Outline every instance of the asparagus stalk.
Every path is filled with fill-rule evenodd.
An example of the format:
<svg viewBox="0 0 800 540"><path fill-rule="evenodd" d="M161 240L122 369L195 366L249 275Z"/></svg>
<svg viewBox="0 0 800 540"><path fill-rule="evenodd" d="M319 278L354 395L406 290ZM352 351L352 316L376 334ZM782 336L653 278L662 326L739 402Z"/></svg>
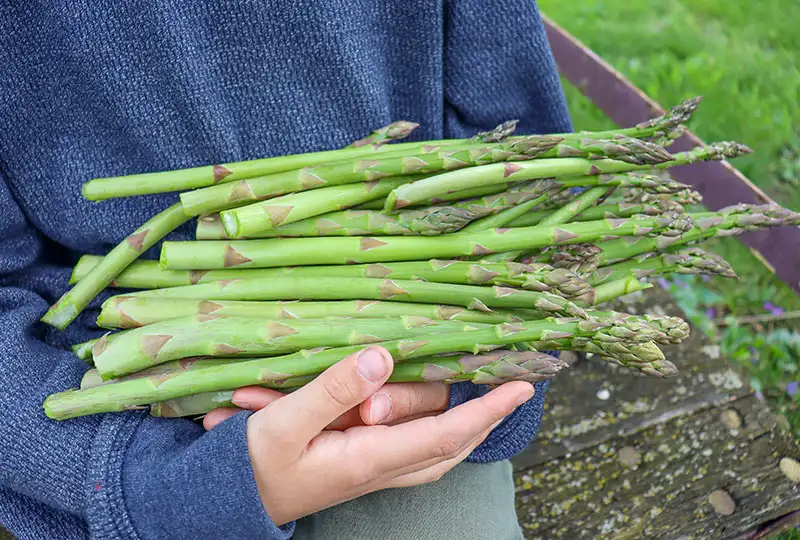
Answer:
<svg viewBox="0 0 800 540"><path fill-rule="evenodd" d="M588 208L573 218L572 221L591 221L609 218L627 218L639 215L658 215L670 211L674 212L682 209L681 205L669 199L640 203L628 202L611 203ZM515 227L524 227L540 225L544 219L552 214L552 210L538 210L533 212L529 212L511 221L508 226ZM665 194L664 198L673 196Z"/></svg>
<svg viewBox="0 0 800 540"><path fill-rule="evenodd" d="M438 333L470 330L484 325L451 321L438 321L417 317L403 317L396 319L310 319L291 321L284 319L280 321L238 317L221 317L213 315L201 315L178 319L174 319L127 331L108 344L102 337L93 349L95 367L104 380L130 374L153 365L181 358L199 356L274 356L317 347L341 347L351 345L361 345L412 336L425 337Z"/></svg>
<svg viewBox="0 0 800 540"><path fill-rule="evenodd" d="M324 188L285 195L257 204L221 212L220 216L226 232L230 237L246 236L258 232L334 211L354 206L363 202L385 197L390 191L415 177L402 177L386 178L377 181Z"/></svg>
<svg viewBox="0 0 800 540"><path fill-rule="evenodd" d="M571 301L552 293L517 289L504 286L483 287L479 286L406 280L339 277L289 277L279 278L264 278L227 280L161 290L149 290L131 293L131 296L157 298L186 298L198 300L376 300L438 304L442 303L485 311L491 308L530 308L545 312L583 316L583 310Z"/></svg>
<svg viewBox="0 0 800 540"><path fill-rule="evenodd" d="M440 194L482 185L539 178L606 174L654 168L664 168L706 160L731 158L751 152L745 145L729 143L716 143L709 146L675 154L671 160L658 163L635 164L619 160L604 159L598 160L576 158L548 159L540 159L527 162L497 163L466 169L453 171L406 185L395 190L387 197L385 209L389 211L406 206L420 200L435 197Z"/></svg>
<svg viewBox="0 0 800 540"><path fill-rule="evenodd" d="M401 143L381 146L369 145L352 148L258 159L178 170L130 175L121 177L95 179L83 185L83 196L90 200L102 200L110 198L195 189L214 185L218 183L272 174L329 163L375 155L381 156L396 152L414 153L427 145L461 145L478 140L489 142L503 139L513 130L513 126L506 124L505 135L501 126L485 134L480 134L471 140L465 139L430 141L423 143ZM699 104L700 98L693 98L674 107L664 115L630 128L608 131L561 134L565 139L582 137L607 138L619 134L637 138L662 137L672 132L688 119ZM480 135L498 134L495 138Z"/></svg>
<svg viewBox="0 0 800 540"><path fill-rule="evenodd" d="M404 316L424 317L429 319L496 324L521 320L510 312L494 310L489 312L470 310L457 306L356 300L352 301L302 302L214 301L173 298L117 296L105 303L96 323L103 328L134 328L172 319L196 315L210 314L228 317L246 317L266 319L296 319L349 318L398 318Z"/></svg>
<svg viewBox="0 0 800 540"><path fill-rule="evenodd" d="M721 257L698 248L688 248L677 252L664 254L646 253L636 256L629 260L601 268L593 272L589 279L591 283L595 286L629 276L633 276L640 279L671 273L717 275L725 277L737 278L736 274L730 265Z"/></svg>
<svg viewBox="0 0 800 540"><path fill-rule="evenodd" d="M546 181L538 181L514 186L503 192L479 198L455 202L447 206L432 206L416 209L407 209L393 214L361 210L352 210L328 213L313 219L308 219L251 234L248 238L325 236L400 235L433 235L454 232L473 220L514 206L529 200L542 200L542 196L552 190L553 185ZM214 214L198 219L197 239L230 239L220 219Z"/></svg>
<svg viewBox="0 0 800 540"><path fill-rule="evenodd" d="M417 123L405 121L396 121L376 130L366 137L355 141L345 148L356 148L366 146L380 147L382 145L393 140L399 140L408 137L413 131L419 127Z"/></svg>
<svg viewBox="0 0 800 540"><path fill-rule="evenodd" d="M558 144L561 139L557 137L541 136L531 136L509 142L475 144L459 147L424 146L418 153L406 155L398 154L387 155L377 159L354 160L289 171L275 175L252 178L210 187L180 194L186 213L193 215L212 213L232 205L250 201L254 202L276 196L323 187L378 180L387 177L426 174L489 163L531 159Z"/></svg>
<svg viewBox="0 0 800 540"><path fill-rule="evenodd" d="M643 253L678 250L683 245L718 236L734 236L746 231L758 230L769 227L792 226L800 225L800 214L776 205L756 205L740 204L724 208L715 213L707 213L689 214L695 222L695 227L677 236L664 236L659 234L639 239L622 238L603 242L598 245L602 250L600 257L600 265L605 266L628 259Z"/></svg>
<svg viewBox="0 0 800 540"><path fill-rule="evenodd" d="M361 345L355 346L300 351L286 356L262 358L180 373L172 377L145 377L83 390L71 390L51 395L45 400L44 409L49 418L61 420L92 414L127 410L166 400L193 394L226 390L322 372L346 356L362 349ZM589 338L592 342L624 344L649 342L650 332L626 321L612 318L591 320L550 318L537 321L499 325L479 330L430 335L423 339L414 338L386 341L381 344L398 363L409 359L459 351L478 353L522 342L547 340L557 345L556 341L581 337ZM653 361L648 362L649 358L640 358L640 364L627 362L633 367L660 375L658 355L652 355Z"/></svg>
<svg viewBox="0 0 800 540"><path fill-rule="evenodd" d="M189 219L184 213L180 203L176 203L150 219L109 252L82 280L63 295L42 317L41 321L62 330L68 326L104 288L141 255L145 251Z"/></svg>
<svg viewBox="0 0 800 540"><path fill-rule="evenodd" d="M450 235L409 237L397 236L377 237L287 238L256 240L186 242L165 242L161 248L160 267L170 270L193 269L258 268L295 265L346 264L474 256L521 249L534 249L555 245L591 242L609 236L637 236L659 231L665 234L673 234L686 228L686 218L679 214L668 213L648 218L601 220L560 225L511 229L500 229L471 233L455 233Z"/></svg>
<svg viewBox="0 0 800 540"><path fill-rule="evenodd" d="M388 381L392 383L403 382L440 382L448 384L467 381L477 384L499 384L513 380L525 380L531 382L536 382L549 379L568 365L555 357L534 351L521 352L500 350L480 355L471 355L417 359L411 363L396 365ZM215 408L233 406L231 401L232 391L203 393L165 401L151 405L150 415L160 417L177 417L202 415ZM313 376L289 378L279 385L264 385L290 390L308 383L316 377Z"/></svg>
<svg viewBox="0 0 800 540"><path fill-rule="evenodd" d="M111 285L125 288L158 289L237 279L275 278L286 277L352 277L418 279L440 283L479 285L483 284L504 285L537 291L554 291L568 298L583 296L591 290L587 283L575 274L563 269L555 269L545 264L527 265L516 263L500 263L486 264L473 262L434 260L379 264L288 267L260 269L236 269L204 271L172 270L162 270L156 261L137 261L117 278ZM71 280L78 281L102 258L88 255L81 258L73 271Z"/></svg>

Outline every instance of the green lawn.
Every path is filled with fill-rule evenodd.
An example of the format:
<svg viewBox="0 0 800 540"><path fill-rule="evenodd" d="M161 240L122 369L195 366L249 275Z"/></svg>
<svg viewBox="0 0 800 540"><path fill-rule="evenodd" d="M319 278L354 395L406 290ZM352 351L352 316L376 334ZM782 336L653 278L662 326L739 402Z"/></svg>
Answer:
<svg viewBox="0 0 800 540"><path fill-rule="evenodd" d="M540 0L541 10L622 72L626 77L666 108L696 94L706 97L690 127L704 141L736 140L752 146L754 153L731 163L784 206L800 211L800 3L795 0L766 0L756 3L739 0L680 0L659 3L645 0L579 0L571 2ZM697 328L715 338L723 353L750 375L752 385L770 401L785 422L800 438L800 394L793 385L800 379L800 326L798 320L751 325L735 323L742 316L800 309L800 298L774 277L742 243L730 238L715 242L713 249L730 261L741 278L739 282L695 279L676 279L662 285L668 287ZM575 128L582 130L608 129L614 125L573 87L564 83ZM727 319L725 325L714 324L721 319Z"/></svg>
<svg viewBox="0 0 800 540"><path fill-rule="evenodd" d="M734 163L748 177L785 206L800 211L800 30L800 3L795 0L765 0L758 2L739 0L676 0L669 2L654 2L650 0L539 0L541 10L612 64L642 90L666 107L694 95L703 95L705 99L691 127L705 141L733 139L752 146L754 153ZM574 111L576 124L595 117L581 108Z"/></svg>

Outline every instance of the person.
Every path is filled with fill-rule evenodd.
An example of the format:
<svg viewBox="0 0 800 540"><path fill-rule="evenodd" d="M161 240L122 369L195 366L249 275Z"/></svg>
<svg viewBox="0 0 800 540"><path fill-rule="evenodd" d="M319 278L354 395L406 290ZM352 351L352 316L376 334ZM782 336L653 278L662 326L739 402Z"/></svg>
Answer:
<svg viewBox="0 0 800 540"><path fill-rule="evenodd" d="M175 193L91 203L81 199L80 184L89 179L341 147L390 122L401 119L421 123L413 140L466 137L509 119L519 119L520 134L571 131L562 90L535 2L298 0L196 1L31 0L0 3L0 216L0 345L2 349L0 412L0 523L20 539L125 539L372 538L519 538L508 458L523 450L538 430L546 386L518 382L498 387L384 384L393 366L385 350L374 346L341 361L308 386L287 396L253 388L239 390L234 400L241 409L212 411L202 425L187 419L156 419L141 411L90 416L61 422L46 419L41 406L46 395L77 386L87 366L70 352L69 345L100 335L94 321L105 294L63 332L43 325L38 318L66 289L71 266L82 253L103 254L149 217L176 201ZM190 238L188 225L170 238Z"/></svg>

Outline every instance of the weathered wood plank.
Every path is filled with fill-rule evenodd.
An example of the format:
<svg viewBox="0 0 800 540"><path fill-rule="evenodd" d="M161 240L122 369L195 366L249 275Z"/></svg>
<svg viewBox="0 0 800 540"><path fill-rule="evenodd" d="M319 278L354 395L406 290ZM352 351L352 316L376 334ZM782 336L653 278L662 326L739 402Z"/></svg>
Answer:
<svg viewBox="0 0 800 540"><path fill-rule="evenodd" d="M781 517L800 508L800 485L793 484L779 471L778 462L782 456L800 456L798 445L773 425L773 417L754 396L745 396L729 404L743 420L739 430L730 430L720 419L721 409L711 408L655 425L637 433L612 439L605 443L519 471L517 475L519 517L528 538L734 538L764 522ZM709 495L716 490L725 490L735 500L736 510L729 516L717 515L709 503ZM634 467L622 465L621 454L632 464L638 455L642 463Z"/></svg>

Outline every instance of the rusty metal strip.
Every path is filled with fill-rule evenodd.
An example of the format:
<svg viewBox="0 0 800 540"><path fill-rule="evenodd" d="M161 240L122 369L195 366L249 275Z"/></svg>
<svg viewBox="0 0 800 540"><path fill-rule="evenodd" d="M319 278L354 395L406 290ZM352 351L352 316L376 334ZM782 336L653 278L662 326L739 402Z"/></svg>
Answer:
<svg viewBox="0 0 800 540"><path fill-rule="evenodd" d="M575 86L613 121L622 126L629 126L664 113L664 109L635 86L610 65L547 17L543 16L548 38L560 73ZM760 204L776 202L727 162L723 161L699 163L671 168L670 172L677 180L692 185L700 192L707 207L714 210L739 203ZM746 233L739 237L767 267L800 294L800 227L785 227ZM684 151L704 143L693 134L688 131L671 146L669 150Z"/></svg>

